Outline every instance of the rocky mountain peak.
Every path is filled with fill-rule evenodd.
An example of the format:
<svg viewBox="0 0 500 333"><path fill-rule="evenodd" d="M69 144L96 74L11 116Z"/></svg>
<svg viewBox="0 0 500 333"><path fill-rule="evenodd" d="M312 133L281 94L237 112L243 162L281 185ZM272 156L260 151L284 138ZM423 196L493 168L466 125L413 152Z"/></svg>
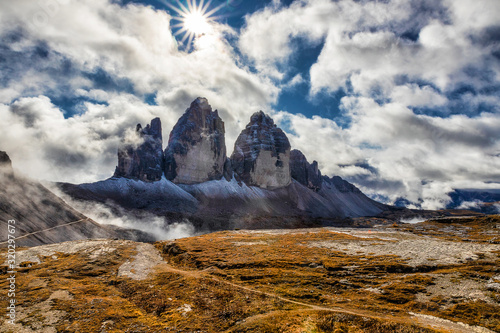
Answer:
<svg viewBox="0 0 500 333"><path fill-rule="evenodd" d="M11 162L10 158L6 152L4 151L0 151L0 176L13 176L12 162Z"/></svg>
<svg viewBox="0 0 500 333"><path fill-rule="evenodd" d="M294 149L290 153L290 163L291 177L296 180L300 183L317 192L321 189L322 177L320 170L318 168L318 164L315 160L311 165L307 160L303 153L299 150Z"/></svg>
<svg viewBox="0 0 500 333"><path fill-rule="evenodd" d="M225 132L224 123L220 117L217 110L213 111L206 98L199 97L192 102L190 106L179 119L170 134L168 145L165 151L165 174L167 178L175 183L191 184L204 182L210 180L219 179L222 177L226 160Z"/></svg>
<svg viewBox="0 0 500 333"><path fill-rule="evenodd" d="M250 119L250 123L246 126L261 126L272 127L276 127L272 118L264 113L263 111L258 111L253 114Z"/></svg>
<svg viewBox="0 0 500 333"><path fill-rule="evenodd" d="M141 134L144 136L144 135L148 135L151 139L153 139L157 141L162 141L162 129L161 122L160 118L156 117L151 122L151 124L149 124L143 129ZM140 124L137 125L140 127Z"/></svg>
<svg viewBox="0 0 500 333"><path fill-rule="evenodd" d="M290 159L290 144L284 132L274 124L273 119L263 112L259 111L252 115L249 123L239 136L235 144L234 150L231 158L232 166L237 176L247 184L272 189L283 187L289 185L291 181L289 161Z"/></svg>
<svg viewBox="0 0 500 333"><path fill-rule="evenodd" d="M118 165L116 168L114 176L128 178L137 179L145 181L156 181L161 179L163 172L163 161L164 159L162 145L162 135L161 120L155 117L144 129L139 123L136 127L136 138L131 142L125 143L118 149Z"/></svg>
<svg viewBox="0 0 500 333"><path fill-rule="evenodd" d="M190 108L188 109L193 109L194 106L198 106L201 109L203 109L211 111L211 106L208 102L208 99L203 97L198 97L192 102Z"/></svg>
<svg viewBox="0 0 500 333"><path fill-rule="evenodd" d="M9 156L8 155L5 151L0 151L0 167L7 167L11 168L12 163Z"/></svg>

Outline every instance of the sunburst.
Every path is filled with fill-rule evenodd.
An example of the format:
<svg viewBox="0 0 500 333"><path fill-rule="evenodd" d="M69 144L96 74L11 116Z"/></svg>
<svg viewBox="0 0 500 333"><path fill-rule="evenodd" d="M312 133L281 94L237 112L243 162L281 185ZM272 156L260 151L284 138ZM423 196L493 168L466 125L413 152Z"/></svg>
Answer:
<svg viewBox="0 0 500 333"><path fill-rule="evenodd" d="M213 28L212 23L221 17L219 16L214 16L224 5L224 3L214 8L209 10L212 0L208 0L206 3L202 0L197 4L196 0L187 0L185 4L179 0L175 0L177 6L168 3L167 6L176 12L177 16L173 16L172 20L180 21L170 27L174 29L178 29L174 34L174 36L182 35L182 39L178 42L188 51L190 50L194 38L211 32Z"/></svg>

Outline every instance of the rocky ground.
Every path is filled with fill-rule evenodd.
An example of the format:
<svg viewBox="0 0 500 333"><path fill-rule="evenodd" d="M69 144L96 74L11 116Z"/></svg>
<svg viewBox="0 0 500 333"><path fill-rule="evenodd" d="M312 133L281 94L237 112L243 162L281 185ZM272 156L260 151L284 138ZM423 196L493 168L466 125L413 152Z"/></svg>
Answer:
<svg viewBox="0 0 500 333"><path fill-rule="evenodd" d="M327 228L284 230L234 230L151 244L120 240L97 240L77 241L17 250L17 317L15 326L5 323L0 324L0 332L500 332L500 216L438 219L417 224L398 224L369 228ZM1 265L0 289L7 290L6 267ZM6 309L6 293L1 293L0 307Z"/></svg>

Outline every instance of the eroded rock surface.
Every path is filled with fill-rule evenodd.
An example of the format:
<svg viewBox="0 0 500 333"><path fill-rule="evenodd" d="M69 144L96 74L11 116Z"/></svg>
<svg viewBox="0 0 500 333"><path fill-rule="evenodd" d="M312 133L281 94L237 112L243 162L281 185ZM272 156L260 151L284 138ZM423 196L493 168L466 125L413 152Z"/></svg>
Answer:
<svg viewBox="0 0 500 333"><path fill-rule="evenodd" d="M290 165L291 177L296 180L300 183L315 191L317 191L321 188L322 178L320 170L318 168L318 164L315 160L311 165L301 151L295 149L290 152Z"/></svg>
<svg viewBox="0 0 500 333"><path fill-rule="evenodd" d="M162 135L161 122L159 118L155 118L144 128L138 123L135 135L118 150L118 165L116 168L114 176L141 180L144 181L157 181L161 179L163 172L163 161L164 159L162 147Z"/></svg>
<svg viewBox="0 0 500 333"><path fill-rule="evenodd" d="M249 123L239 136L235 144L234 151L231 157L232 166L237 176L248 185L258 186L262 188L275 189L287 186L291 183L290 166L290 144L284 132L274 124L273 120L263 112L261 111L253 114Z"/></svg>
<svg viewBox="0 0 500 333"><path fill-rule="evenodd" d="M123 264L120 267L118 271L118 277L128 277L135 280L142 280L146 279L149 273L151 273L154 267L162 262L163 260L158 251L152 244L139 243L136 248L137 254L132 258L128 260Z"/></svg>
<svg viewBox="0 0 500 333"><path fill-rule="evenodd" d="M224 171L224 165L226 161L225 131L224 123L218 114L217 110L213 111L206 98L199 98L195 100L178 121L171 132L167 148L165 151L165 177L175 183L186 184L193 184L200 183L211 180L217 180L222 178Z"/></svg>

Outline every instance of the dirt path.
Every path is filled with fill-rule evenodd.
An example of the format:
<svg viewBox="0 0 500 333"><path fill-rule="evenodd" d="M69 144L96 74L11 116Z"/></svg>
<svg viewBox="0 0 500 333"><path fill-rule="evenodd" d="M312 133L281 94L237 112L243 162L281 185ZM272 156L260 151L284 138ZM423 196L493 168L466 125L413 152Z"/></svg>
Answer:
<svg viewBox="0 0 500 333"><path fill-rule="evenodd" d="M30 236L36 234L51 230L65 226L66 226L87 221L91 220L89 219L91 218L86 218L70 222L53 227L41 230L23 235L15 238L16 240ZM0 242L0 245L8 243L8 241L3 241L5 242Z"/></svg>
<svg viewBox="0 0 500 333"><path fill-rule="evenodd" d="M261 291L244 286L218 278L210 274L208 269L200 271L196 270L182 270L174 267L166 263L163 263L157 266L157 270L165 272L175 273L197 279L205 278L253 293L263 295L281 300L281 301L305 307L308 311L312 310L317 311L326 311L347 314L375 319L389 320L395 322L406 324L413 322L418 322L421 326L437 330L441 332L466 333L476 332L479 333L496 333L483 327L470 326L460 322L455 322L432 316L413 313L409 313L410 317L406 318L387 315L383 315L363 310L349 309L338 307L328 307L315 305L293 300L271 292ZM264 318L271 315L276 311L268 313L256 315L245 319L240 325ZM232 332L230 328L227 333ZM298 311L304 311L304 309Z"/></svg>

